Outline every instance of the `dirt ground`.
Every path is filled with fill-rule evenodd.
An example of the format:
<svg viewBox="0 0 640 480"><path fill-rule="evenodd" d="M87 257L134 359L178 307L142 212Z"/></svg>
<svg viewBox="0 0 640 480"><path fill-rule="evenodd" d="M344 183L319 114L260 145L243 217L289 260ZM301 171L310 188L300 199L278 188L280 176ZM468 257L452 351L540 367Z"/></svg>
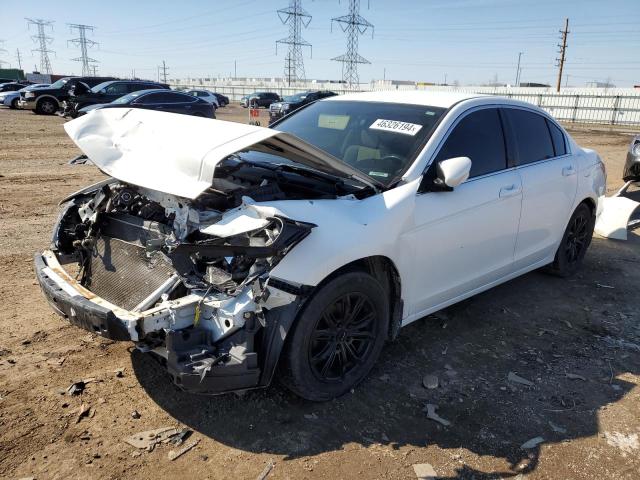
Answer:
<svg viewBox="0 0 640 480"><path fill-rule="evenodd" d="M640 479L640 231L636 230L627 243L595 238L582 271L571 279L559 279L536 271L406 327L396 342L387 345L369 378L349 395L324 404L302 401L276 384L266 390L216 397L194 396L177 390L159 365L127 344L109 341L74 327L53 313L37 288L31 255L47 246L59 199L102 176L93 166L69 166L66 161L80 153L62 130L63 119L0 108L0 449L0 478L72 479L87 478L122 479L192 478L203 479L256 479L273 462L268 479L304 478L415 479L413 464L430 464L439 478ZM579 144L597 149L608 165L610 192L621 186L621 171L631 131L611 131L583 128L571 130ZM199 439L198 446L171 462L167 453L176 447L163 445L150 452L131 447L122 440L133 433L168 426L186 426L194 431L186 443ZM248 112L235 106L220 110L218 118L248 122ZM451 423L447 427L427 418L425 404L439 404L438 414ZM93 378L82 395L63 393L73 381ZM422 385L425 374L438 375L439 387L429 390ZM529 386L507 380L510 371L532 382ZM528 450L520 446L538 436L543 442ZM79 419L81 405L90 410Z"/></svg>

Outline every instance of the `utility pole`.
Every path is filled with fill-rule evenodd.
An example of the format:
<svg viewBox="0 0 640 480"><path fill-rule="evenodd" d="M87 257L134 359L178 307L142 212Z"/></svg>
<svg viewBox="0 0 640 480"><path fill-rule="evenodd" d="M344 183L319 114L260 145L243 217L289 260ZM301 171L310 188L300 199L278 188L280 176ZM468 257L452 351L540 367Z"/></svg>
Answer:
<svg viewBox="0 0 640 480"><path fill-rule="evenodd" d="M162 70L162 75L163 83L167 83L167 73L168 67L166 67L166 64L164 60L163 59L162 66L158 66L158 81L160 81L160 70Z"/></svg>
<svg viewBox="0 0 640 480"><path fill-rule="evenodd" d="M307 28L311 21L312 17L308 12L303 9L301 0L289 0L289 7L277 11L278 16L283 24L289 24L289 33L288 37L276 41L276 56L278 44L284 44L289 46L285 60L285 67L284 72L285 76L288 80L288 85L291 86L291 81L298 82L306 80L302 50L302 47L309 47L312 55L312 45L303 39L301 35L302 28Z"/></svg>
<svg viewBox="0 0 640 480"><path fill-rule="evenodd" d="M358 54L358 41L359 35L363 34L371 27L373 38L374 26L359 14L360 6L360 0L349 0L349 14L339 17L332 18L331 23L332 27L334 21L338 23L343 31L347 33L347 53L330 59L334 61L342 62L342 74L343 80L349 90L354 90L359 88L359 78L357 68L358 64L371 64L368 60Z"/></svg>
<svg viewBox="0 0 640 480"><path fill-rule="evenodd" d="M521 58L524 52L519 52L518 55L518 59L516 73L515 86L517 87L519 86L520 78L520 74L521 70L520 68Z"/></svg>
<svg viewBox="0 0 640 480"><path fill-rule="evenodd" d="M53 31L52 22L47 20L26 18L28 23L28 27L36 24L38 33L31 38L38 43L39 48L31 51L40 52L40 73L45 74L53 74L52 69L48 53L56 53L48 49L48 45L52 42L53 38L45 34L45 26L49 26Z"/></svg>
<svg viewBox="0 0 640 480"><path fill-rule="evenodd" d="M93 31L94 27L89 25L77 24L68 24L72 33L77 29L79 37L67 41L68 42L80 47L81 56L71 60L82 62L82 75L85 76L91 75L91 67L90 63L94 63L98 61L88 56L88 48L95 46L98 43L87 38L86 33L88 31Z"/></svg>
<svg viewBox="0 0 640 480"><path fill-rule="evenodd" d="M21 57L21 55L19 50L17 47L16 52L16 56L18 63L19 69L22 70Z"/></svg>
<svg viewBox="0 0 640 480"><path fill-rule="evenodd" d="M557 83L557 92L560 92L561 83L564 65L566 56L567 40L567 36L569 32L569 19L566 17L564 30L559 31L562 35L562 44L557 46L560 48L559 53L561 58L557 59L558 63L557 65L559 68Z"/></svg>
<svg viewBox="0 0 640 480"><path fill-rule="evenodd" d="M234 81L237 77L237 62L238 61L234 60Z"/></svg>

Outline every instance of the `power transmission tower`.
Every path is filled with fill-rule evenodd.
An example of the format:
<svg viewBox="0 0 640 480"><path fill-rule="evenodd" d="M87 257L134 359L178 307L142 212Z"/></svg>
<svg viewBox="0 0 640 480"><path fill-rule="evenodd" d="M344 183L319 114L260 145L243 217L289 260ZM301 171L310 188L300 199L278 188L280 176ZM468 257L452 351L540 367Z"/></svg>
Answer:
<svg viewBox="0 0 640 480"><path fill-rule="evenodd" d="M4 43L4 40L0 40L0 54L5 53L7 53L7 50L1 47ZM5 61L0 59L0 68L2 68L2 65L5 64L9 64L9 63Z"/></svg>
<svg viewBox="0 0 640 480"><path fill-rule="evenodd" d="M166 67L166 64L164 60L163 59L162 66L157 66L158 70L158 82L160 79L160 72L162 69L162 75L163 83L167 83L167 73L168 67Z"/></svg>
<svg viewBox="0 0 640 480"><path fill-rule="evenodd" d="M282 23L289 25L289 37L276 41L276 55L278 44L284 44L288 45L288 51L285 60L285 65L284 72L289 86L293 82L306 81L303 56L302 51L302 47L310 47L312 55L312 45L303 39L301 35L302 27L307 28L312 18L301 6L301 0L289 0L289 7L278 10L277 13Z"/></svg>
<svg viewBox="0 0 640 480"><path fill-rule="evenodd" d="M16 52L16 56L18 63L19 69L22 70L21 57L21 55L19 50L17 47Z"/></svg>
<svg viewBox="0 0 640 480"><path fill-rule="evenodd" d="M358 54L358 41L359 35L363 34L371 27L373 37L374 26L359 14L360 6L360 0L349 0L349 14L344 16L332 18L331 22L332 26L334 21L338 23L343 31L347 33L347 53L331 59L335 61L342 62L342 76L347 88L351 90L359 88L359 78L357 68L358 64L371 64L368 60Z"/></svg>
<svg viewBox="0 0 640 480"><path fill-rule="evenodd" d="M45 34L45 27L48 26L53 30L52 21L48 21L46 20L25 18L28 22L28 26L32 25L36 25L38 31L37 35L31 36L33 40L38 43L39 48L31 50L40 53L40 73L47 74L53 74L52 69L48 53L56 53L53 51L48 49L47 46L52 43L53 38Z"/></svg>
<svg viewBox="0 0 640 480"><path fill-rule="evenodd" d="M82 75L85 76L91 75L91 68L90 63L94 63L98 61L89 57L87 52L89 48L98 44L95 41L88 39L86 33L94 30L94 26L79 24L68 24L71 31L77 30L79 37L67 41L68 42L80 47L81 56L71 60L82 62Z"/></svg>
<svg viewBox="0 0 640 480"><path fill-rule="evenodd" d="M561 49L559 51L560 57L557 61L557 65L559 68L557 83L557 92L560 92L561 83L566 54L567 42L567 36L569 32L569 19L566 17L564 30L561 30L560 32L562 36L562 44L557 46Z"/></svg>

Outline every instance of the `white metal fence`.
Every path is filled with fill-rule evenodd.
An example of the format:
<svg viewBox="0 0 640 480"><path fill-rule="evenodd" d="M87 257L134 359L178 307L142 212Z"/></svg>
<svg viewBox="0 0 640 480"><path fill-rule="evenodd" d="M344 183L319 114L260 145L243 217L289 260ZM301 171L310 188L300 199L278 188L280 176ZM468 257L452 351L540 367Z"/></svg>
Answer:
<svg viewBox="0 0 640 480"><path fill-rule="evenodd" d="M640 91L633 89L566 89L558 93L547 88L481 87L418 86L409 85L396 86L377 86L361 85L363 91L373 89L381 91L392 90L456 91L463 93L472 93L498 95L528 102L541 107L560 121L572 123L640 126ZM218 92L229 97L232 102L240 101L241 97L257 91L269 91L276 92L282 97L311 89L329 89L339 94L347 93L346 89L338 88L341 84L310 84L305 87L291 87L269 84L248 84L244 85L220 83L208 84L171 84L175 88L200 88Z"/></svg>

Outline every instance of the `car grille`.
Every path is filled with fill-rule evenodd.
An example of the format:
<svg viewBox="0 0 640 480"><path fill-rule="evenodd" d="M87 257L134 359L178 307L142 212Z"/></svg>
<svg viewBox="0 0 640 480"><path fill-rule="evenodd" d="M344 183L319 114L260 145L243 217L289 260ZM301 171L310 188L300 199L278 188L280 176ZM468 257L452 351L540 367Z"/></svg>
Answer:
<svg viewBox="0 0 640 480"><path fill-rule="evenodd" d="M269 111L275 113L279 111L279 105L275 104L271 104L269 108Z"/></svg>
<svg viewBox="0 0 640 480"><path fill-rule="evenodd" d="M85 286L95 294L122 308L132 309L164 283L175 271L167 258L158 251L147 253L145 248L114 238L106 236L100 236L97 240L90 262L90 269L89 280Z"/></svg>

